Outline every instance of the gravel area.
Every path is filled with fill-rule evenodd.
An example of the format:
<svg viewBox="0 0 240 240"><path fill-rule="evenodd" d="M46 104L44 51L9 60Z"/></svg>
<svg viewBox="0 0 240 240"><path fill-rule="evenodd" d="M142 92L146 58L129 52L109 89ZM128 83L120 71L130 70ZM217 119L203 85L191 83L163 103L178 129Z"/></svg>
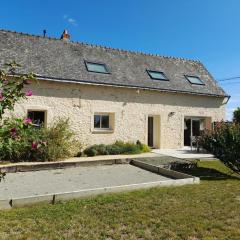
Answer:
<svg viewBox="0 0 240 240"><path fill-rule="evenodd" d="M144 170L128 164L119 164L115 165L106 165L100 166L80 167L63 169L29 172L7 173L5 180L0 183L0 199L4 199L17 198L47 194L76 191L84 189L89 189L124 185L160 181L169 180L169 178Z"/></svg>

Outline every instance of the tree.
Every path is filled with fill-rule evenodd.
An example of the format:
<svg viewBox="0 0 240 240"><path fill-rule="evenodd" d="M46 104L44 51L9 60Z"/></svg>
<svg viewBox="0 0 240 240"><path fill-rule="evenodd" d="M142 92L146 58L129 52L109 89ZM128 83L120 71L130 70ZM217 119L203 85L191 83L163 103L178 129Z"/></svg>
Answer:
<svg viewBox="0 0 240 240"><path fill-rule="evenodd" d="M240 174L240 150L239 152L240 146L240 124L219 122L216 126L214 130L206 130L202 135L200 139L200 143L204 149L205 149L213 154L222 162L229 168L234 172Z"/></svg>
<svg viewBox="0 0 240 240"><path fill-rule="evenodd" d="M233 116L233 121L236 123L240 124L240 107L239 107L234 111Z"/></svg>
<svg viewBox="0 0 240 240"><path fill-rule="evenodd" d="M4 114L6 110L13 110L14 108L15 103L20 100L32 95L32 91L30 90L26 92L24 92L24 86L32 81L36 79L34 73L20 74L16 71L22 66L13 61L13 62L5 64L3 69L0 69L0 120L2 120L3 114Z"/></svg>

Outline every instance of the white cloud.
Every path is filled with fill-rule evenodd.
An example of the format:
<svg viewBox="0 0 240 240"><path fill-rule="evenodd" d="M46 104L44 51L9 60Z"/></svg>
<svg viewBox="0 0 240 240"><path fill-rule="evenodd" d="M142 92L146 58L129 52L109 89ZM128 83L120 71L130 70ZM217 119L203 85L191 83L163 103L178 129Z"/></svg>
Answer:
<svg viewBox="0 0 240 240"><path fill-rule="evenodd" d="M78 25L76 20L72 18L68 18L68 20L67 18L68 22L74 26L77 26Z"/></svg>
<svg viewBox="0 0 240 240"><path fill-rule="evenodd" d="M64 14L63 17L63 19L69 23L70 24L76 27L77 26L78 26L77 20L73 18L72 18L66 14Z"/></svg>
<svg viewBox="0 0 240 240"><path fill-rule="evenodd" d="M232 108L226 108L226 116L227 120L230 120L231 121L233 117L233 112L238 108L236 107Z"/></svg>
<svg viewBox="0 0 240 240"><path fill-rule="evenodd" d="M234 110L237 109L238 106L239 108L240 104L240 95L239 93L235 93L234 95L233 93L227 105L226 110L226 116L227 120L232 120Z"/></svg>
<svg viewBox="0 0 240 240"><path fill-rule="evenodd" d="M227 108L226 111L226 119L230 121L232 120L233 114L234 109L232 108Z"/></svg>

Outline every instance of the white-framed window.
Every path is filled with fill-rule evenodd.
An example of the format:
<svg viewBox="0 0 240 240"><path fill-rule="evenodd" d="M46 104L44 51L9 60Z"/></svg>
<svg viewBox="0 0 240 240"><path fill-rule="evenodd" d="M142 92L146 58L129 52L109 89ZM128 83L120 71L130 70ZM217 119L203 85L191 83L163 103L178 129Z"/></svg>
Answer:
<svg viewBox="0 0 240 240"><path fill-rule="evenodd" d="M93 116L92 127L92 133L112 133L114 132L115 124L115 113L105 112L95 112Z"/></svg>

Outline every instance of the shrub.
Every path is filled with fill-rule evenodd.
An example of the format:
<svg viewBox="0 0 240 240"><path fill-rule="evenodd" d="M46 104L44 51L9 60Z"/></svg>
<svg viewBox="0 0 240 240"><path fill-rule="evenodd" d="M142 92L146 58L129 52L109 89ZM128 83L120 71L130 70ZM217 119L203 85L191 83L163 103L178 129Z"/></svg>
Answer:
<svg viewBox="0 0 240 240"><path fill-rule="evenodd" d="M0 160L7 160L14 161L25 160L29 158L30 158L32 149L32 144L36 142L40 142L40 131L35 128L30 124L24 124L24 121L21 119L8 119L4 121L3 125L0 130ZM39 145L38 148L40 147Z"/></svg>
<svg viewBox="0 0 240 240"><path fill-rule="evenodd" d="M84 151L84 155L85 153L86 155L91 157L92 156L96 156L98 152L97 151L94 147L95 146L93 146L88 148Z"/></svg>
<svg viewBox="0 0 240 240"><path fill-rule="evenodd" d="M107 146L107 151L109 155L118 155L124 153L124 149L120 146L116 144L112 144Z"/></svg>
<svg viewBox="0 0 240 240"><path fill-rule="evenodd" d="M138 141L136 144L130 142L126 143L125 143L121 141L117 141L113 144L107 145L102 144L98 145L94 145L89 147L84 150L84 154L88 155L87 156L105 155L109 155L128 154L136 154L145 152L149 152L150 150L148 146Z"/></svg>
<svg viewBox="0 0 240 240"><path fill-rule="evenodd" d="M240 107L238 107L233 113L233 121L236 123L240 124Z"/></svg>
<svg viewBox="0 0 240 240"><path fill-rule="evenodd" d="M210 131L205 131L201 137L200 139L200 143L205 149L213 154L218 158L228 167L235 172L240 174L240 124L234 124L224 123L222 122L217 124L214 130Z"/></svg>
<svg viewBox="0 0 240 240"><path fill-rule="evenodd" d="M52 127L46 128L37 128L33 126L30 119L8 119L4 121L3 125L0 130L0 160L17 161L49 161L61 159L67 157L73 156L79 148L79 143L73 139L74 135L73 133L69 128L69 124L68 120L58 120Z"/></svg>
<svg viewBox="0 0 240 240"><path fill-rule="evenodd" d="M69 120L65 120L59 119L58 121L54 123L52 127L46 128L42 128L41 131L43 137L41 144L44 140L44 145L40 152L39 150L35 148L34 157L36 159L40 159L43 161L49 161L61 159L73 156L77 154L80 150L81 148L81 144L77 141L74 138L75 134L74 133L70 128L69 124Z"/></svg>

